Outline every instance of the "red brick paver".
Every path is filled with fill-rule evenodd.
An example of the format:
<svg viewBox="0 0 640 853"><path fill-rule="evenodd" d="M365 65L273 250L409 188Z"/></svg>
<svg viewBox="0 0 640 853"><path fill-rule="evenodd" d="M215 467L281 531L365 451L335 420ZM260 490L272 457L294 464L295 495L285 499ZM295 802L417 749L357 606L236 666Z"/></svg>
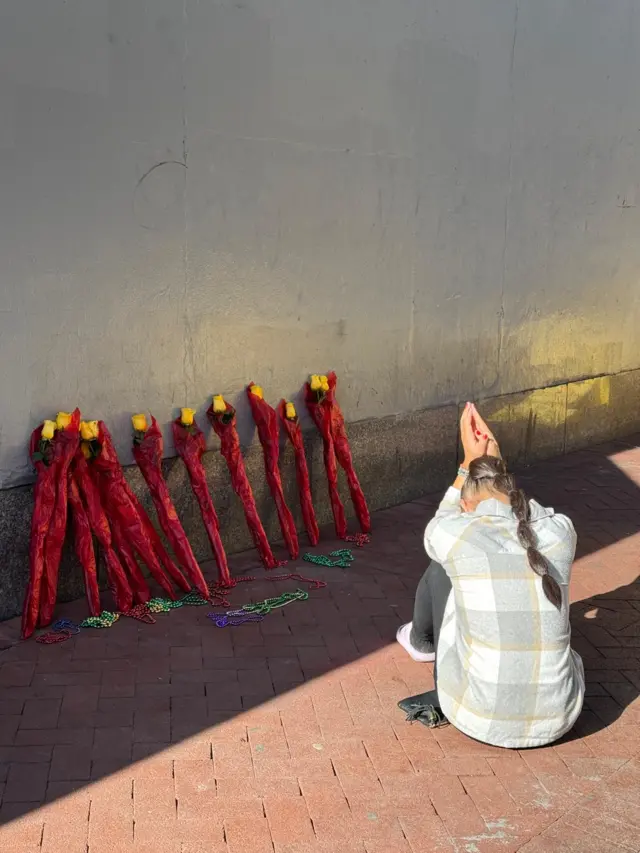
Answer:
<svg viewBox="0 0 640 853"><path fill-rule="evenodd" d="M580 549L572 586L574 641L585 661L589 693L577 729L560 743L546 749L510 752L473 742L451 727L434 731L405 723L396 703L400 698L432 686L432 667L413 663L393 642L396 627L410 616L415 585L426 564L421 535L438 496L375 514L373 539L348 570L319 568L302 562L294 569L328 581L327 588L268 616L263 623L218 630L206 617L206 608L185 608L161 615L151 626L124 619L105 632L87 630L60 647L21 643L0 654L0 849L25 853L156 853L330 853L345 849L367 853L465 853L640 852L640 449L632 439L535 466L522 477L523 486L543 501L572 516L579 531ZM233 558L234 570L260 576L232 592L233 605L296 588L296 582L268 582L250 554ZM81 602L60 608L60 615L83 619L85 605ZM325 554L338 545L327 537L319 550Z"/></svg>

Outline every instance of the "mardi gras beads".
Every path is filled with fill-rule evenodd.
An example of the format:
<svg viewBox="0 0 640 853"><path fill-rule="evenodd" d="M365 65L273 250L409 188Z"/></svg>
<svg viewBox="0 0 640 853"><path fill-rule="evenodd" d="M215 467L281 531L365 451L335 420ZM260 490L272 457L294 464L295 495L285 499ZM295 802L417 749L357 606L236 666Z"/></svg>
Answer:
<svg viewBox="0 0 640 853"><path fill-rule="evenodd" d="M172 601L171 599L157 597L149 600L146 605L149 612L154 613L168 612L176 606L177 602Z"/></svg>
<svg viewBox="0 0 640 853"><path fill-rule="evenodd" d="M122 611L121 615L128 617L147 624L155 624L156 620L152 616L146 603L140 603L126 611Z"/></svg>
<svg viewBox="0 0 640 853"><path fill-rule="evenodd" d="M370 543L370 538L369 534L363 533L358 533L345 536L345 541L353 543L358 547L362 547Z"/></svg>
<svg viewBox="0 0 640 853"><path fill-rule="evenodd" d="M55 644L63 642L69 639L80 632L80 627L68 619L63 618L56 621L52 626L51 631L37 637L36 641L42 644Z"/></svg>
<svg viewBox="0 0 640 853"><path fill-rule="evenodd" d="M253 604L244 605L239 609L246 613L257 613L266 615L273 610L284 606L295 601L302 601L307 600L309 596L307 592L299 589L294 592L288 593L286 592L277 597L266 599L264 601ZM240 611L229 611L234 615Z"/></svg>
<svg viewBox="0 0 640 853"><path fill-rule="evenodd" d="M228 611L224 614L217 614L211 613L207 615L214 623L218 627L236 626L248 622L258 622L275 609L285 606L295 601L306 601L309 597L308 592L299 589L294 592L287 593L255 603L244 605L240 608Z"/></svg>
<svg viewBox="0 0 640 853"><path fill-rule="evenodd" d="M89 617L80 623L80 628L109 628L119 619L120 614L116 612L105 611L100 614L102 615L94 617Z"/></svg>
<svg viewBox="0 0 640 853"><path fill-rule="evenodd" d="M219 628L240 626L239 625L250 622L261 622L264 618L264 616L259 614L242 614L238 616L226 614L216 614L212 613L207 615L214 623Z"/></svg>
<svg viewBox="0 0 640 853"><path fill-rule="evenodd" d="M303 560L312 564L330 567L335 567L348 568L354 560L353 552L349 549L340 549L330 553L329 557L322 555L315 555L308 553L303 556Z"/></svg>

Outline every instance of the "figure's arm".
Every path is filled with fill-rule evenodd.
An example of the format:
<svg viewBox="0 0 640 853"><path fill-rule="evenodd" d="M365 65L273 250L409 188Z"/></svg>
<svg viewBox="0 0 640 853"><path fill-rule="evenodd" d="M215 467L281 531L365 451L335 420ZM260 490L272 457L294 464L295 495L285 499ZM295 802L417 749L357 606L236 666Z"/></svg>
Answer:
<svg viewBox="0 0 640 853"><path fill-rule="evenodd" d="M473 519L464 515L460 504L462 487L469 473L469 466L473 460L487 454L500 456L499 448L491 432L473 404L466 403L460 422L460 432L464 453L464 460L451 487L447 490L434 517L428 525L425 534L425 547L430 557L443 564L451 549L463 534L465 529Z"/></svg>

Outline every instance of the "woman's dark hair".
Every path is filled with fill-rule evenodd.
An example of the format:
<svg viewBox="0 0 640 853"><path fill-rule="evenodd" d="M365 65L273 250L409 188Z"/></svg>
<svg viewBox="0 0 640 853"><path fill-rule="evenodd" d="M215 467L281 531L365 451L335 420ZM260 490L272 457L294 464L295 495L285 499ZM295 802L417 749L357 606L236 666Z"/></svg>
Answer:
<svg viewBox="0 0 640 853"><path fill-rule="evenodd" d="M517 534L519 542L526 551L530 567L542 580L542 586L545 596L556 608L561 609L562 603L562 596L559 584L550 574L548 562L538 550L536 536L530 524L530 505L525 493L516 487L514 477L507 472L506 465L502 459L490 456L483 456L472 461L469 466L469 474L463 486L462 497L467 497L484 487L508 496L515 516L518 521Z"/></svg>

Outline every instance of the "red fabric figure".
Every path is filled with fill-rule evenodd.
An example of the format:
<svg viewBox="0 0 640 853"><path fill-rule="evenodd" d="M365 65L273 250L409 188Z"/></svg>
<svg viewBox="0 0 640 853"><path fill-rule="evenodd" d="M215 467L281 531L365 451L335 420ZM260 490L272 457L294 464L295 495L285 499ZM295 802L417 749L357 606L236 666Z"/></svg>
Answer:
<svg viewBox="0 0 640 853"><path fill-rule="evenodd" d="M108 584L118 610L123 611L131 609L133 601L133 593L124 569L114 549L112 532L102 505L99 490L91 475L88 464L81 449L77 449L71 470L82 497L92 531L99 543L105 560ZM151 596L149 588L143 576L143 585L136 588L136 602L148 601ZM139 568L136 563L137 572L141 574Z"/></svg>
<svg viewBox="0 0 640 853"><path fill-rule="evenodd" d="M281 565L274 556L258 513L252 489L246 473L235 422L235 409L220 397L214 397L214 401L207 411L207 415L221 442L221 453L227 462L233 488L242 503L247 523L257 549L265 568L272 569Z"/></svg>
<svg viewBox="0 0 640 853"><path fill-rule="evenodd" d="M125 479L124 484L130 500L142 520L147 535L160 564L166 573L174 582L179 588L186 592L190 591L191 587L189 582L175 564L167 551L161 538L149 517L141 502L131 488Z"/></svg>
<svg viewBox="0 0 640 853"><path fill-rule="evenodd" d="M202 460L206 447L203 433L194 421L188 425L183 424L180 417L173 422L173 434L176 451L186 466L194 494L199 505L203 521L218 568L218 587L227 588L233 586L225 551L220 534L218 517L208 488L205 470Z"/></svg>
<svg viewBox="0 0 640 853"><path fill-rule="evenodd" d="M311 383L307 382L305 386L305 402L308 410L322 437L324 461L327 477L329 495L336 533L341 540L347 535L347 526L344 507L340 498L338 487L338 477L336 456L331 427L330 409L325 403L326 398L325 393L322 389L311 389Z"/></svg>
<svg viewBox="0 0 640 853"><path fill-rule="evenodd" d="M54 470L55 485L56 493L54 506L46 536L44 552L45 568L42 578L39 619L38 624L43 627L47 626L52 622L57 593L58 574L66 532L68 512L68 472L71 461L79 444L80 411L76 408L70 416L65 413L59 413L58 418L59 425L52 443L53 447L53 455L51 466ZM67 422L63 427L59 421L63 414Z"/></svg>
<svg viewBox="0 0 640 853"><path fill-rule="evenodd" d="M34 489L34 504L31 523L29 558L30 569L29 580L24 602L21 627L22 637L26 639L32 636L38 621L44 564L44 556L45 542L56 499L55 467L53 465L53 447L55 424L51 421L47 421L32 432L29 449L29 455L36 472L37 477ZM43 437L43 427L50 429L47 437Z"/></svg>
<svg viewBox="0 0 640 853"><path fill-rule="evenodd" d="M279 458L279 438L278 421L276 411L262 398L262 389L251 382L246 389L254 421L263 450L266 480L275 503L279 521L286 547L292 559L297 559L299 555L299 544L293 516L286 503L278 464Z"/></svg>
<svg viewBox="0 0 640 853"><path fill-rule="evenodd" d="M133 448L133 455L147 483L157 514L160 525L176 556L181 567L193 585L204 598L208 599L210 595L208 587L172 501L167 484L162 474L163 442L162 434L155 418L151 415L151 426L142 433L137 432Z"/></svg>
<svg viewBox="0 0 640 853"><path fill-rule="evenodd" d="M366 501L356 474L347 437L344 418L336 399L336 374L332 372L326 376L312 376L310 381L305 386L305 400L310 413L323 438L330 497L338 536L343 539L346 534L346 524L343 507L338 494L336 460L345 472L350 493L358 521L363 532L369 534L371 527L370 516Z"/></svg>
<svg viewBox="0 0 640 853"><path fill-rule="evenodd" d="M112 529L116 526L120 538L126 541L132 551L136 552L148 567L153 577L167 595L175 600L176 596L171 583L159 561L158 536L144 509L127 484L110 435L104 421L99 421L99 437L100 451L91 464L91 471L100 490L102 506L106 509ZM170 575L182 590L188 591L191 587L177 567L169 559ZM163 567L168 568L166 561Z"/></svg>
<svg viewBox="0 0 640 853"><path fill-rule="evenodd" d="M90 615L97 616L101 613L100 597L97 576L97 569L92 534L87 512L84 506L77 483L71 470L69 471L68 496L73 526L75 550L83 571L87 601Z"/></svg>
<svg viewBox="0 0 640 853"><path fill-rule="evenodd" d="M368 534L371 529L370 515L366 501L355 470L346 431L344 418L336 397L337 376L332 370L327 376L329 387L329 391L326 396L324 404L328 406L330 411L331 431L336 456L339 463L345 472L350 493L354 507L362 532Z"/></svg>
<svg viewBox="0 0 640 853"><path fill-rule="evenodd" d="M305 453L302 431L298 418L292 403L287 403L284 399L279 403L278 412L286 434L293 447L297 481L302 514L305 527L310 543L314 546L318 544L320 538L318 525L312 501L310 478Z"/></svg>

